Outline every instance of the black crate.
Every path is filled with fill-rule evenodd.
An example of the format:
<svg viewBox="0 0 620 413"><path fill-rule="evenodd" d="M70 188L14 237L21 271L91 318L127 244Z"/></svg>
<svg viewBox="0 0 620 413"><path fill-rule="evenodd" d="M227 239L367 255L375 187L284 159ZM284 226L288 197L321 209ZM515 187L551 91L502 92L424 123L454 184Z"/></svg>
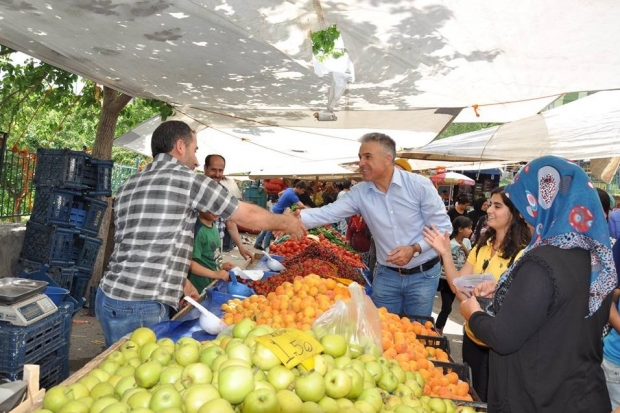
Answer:
<svg viewBox="0 0 620 413"><path fill-rule="evenodd" d="M47 149L39 148L37 151L37 165L35 170L34 183L38 185L51 186L62 188L87 189L88 185L84 184L84 176L86 165L86 161L90 160L90 156L84 152L73 151L66 149Z"/></svg>
<svg viewBox="0 0 620 413"><path fill-rule="evenodd" d="M15 326L5 322L0 322L0 345L2 349L0 353L0 374L15 374L22 369L24 364L35 364L50 354L62 347L69 344L70 337L71 319L73 312L73 303L63 303L58 306L58 311L28 326Z"/></svg>
<svg viewBox="0 0 620 413"><path fill-rule="evenodd" d="M24 237L24 241L21 253L22 258L30 261L39 262L53 266L70 266L74 265L73 257L74 241L74 236L80 231L72 228L62 228L29 221L26 226L26 232Z"/></svg>
<svg viewBox="0 0 620 413"><path fill-rule="evenodd" d="M73 278L78 272L77 268L74 266L54 266L50 267L46 264L25 260L22 259L20 263L21 269L19 277L33 279L41 279L40 274L41 273L48 275L56 284L59 287L71 290Z"/></svg>
<svg viewBox="0 0 620 413"><path fill-rule="evenodd" d="M472 396L473 402L469 402L458 400L454 400L457 405L470 406L476 408L476 411L486 411L486 407L486 403L482 403L479 397L473 387L473 383L471 369L469 365L456 363L447 362L433 361L434 366L442 368L444 375L450 372L456 372L460 380L468 383L470 387L470 395ZM478 410L478 408L484 408L485 410Z"/></svg>
<svg viewBox="0 0 620 413"><path fill-rule="evenodd" d="M111 196L112 190L112 178L111 180L113 165L113 161L109 160L91 159L86 162L86 166L84 176L84 182L89 188L85 191L91 196Z"/></svg>
<svg viewBox="0 0 620 413"><path fill-rule="evenodd" d="M97 236L108 205L107 202L88 197L80 197L75 200L71 212L71 222L84 234L95 237Z"/></svg>
<svg viewBox="0 0 620 413"><path fill-rule="evenodd" d="M35 364L39 365L39 387L47 389L59 384L69 376L69 343L65 343L62 347L39 360L29 364ZM16 371L6 372L1 372L0 375L1 375L11 381L19 380L23 378L23 364Z"/></svg>
<svg viewBox="0 0 620 413"><path fill-rule="evenodd" d="M30 218L30 221L48 225L57 225L63 227L69 227L73 225L70 221L74 198L80 196L80 193L76 191L45 186L37 186L35 192L35 199Z"/></svg>
<svg viewBox="0 0 620 413"><path fill-rule="evenodd" d="M411 321L417 321L424 325L429 320L432 324L432 330L438 333L436 329L435 323L435 319L431 316L412 315L404 314L400 314L401 317L405 317L409 319Z"/></svg>
<svg viewBox="0 0 620 413"><path fill-rule="evenodd" d="M74 245L72 251L72 259L76 268L80 271L91 273L92 272L98 253L100 247L103 241L99 238L90 237L86 235L80 234L74 238Z"/></svg>
<svg viewBox="0 0 620 413"><path fill-rule="evenodd" d="M77 301L77 305L80 309L85 304L89 285L91 277L92 272L85 272L80 270L73 278L72 287L70 291L71 297Z"/></svg>
<svg viewBox="0 0 620 413"><path fill-rule="evenodd" d="M432 347L441 349L450 355L450 346L449 341L446 337L440 336L435 336L417 335L416 337L419 342L428 347Z"/></svg>
<svg viewBox="0 0 620 413"><path fill-rule="evenodd" d="M97 285L94 285L89 288L88 309L88 315L93 317L96 316L95 307L96 302L96 298L98 287Z"/></svg>

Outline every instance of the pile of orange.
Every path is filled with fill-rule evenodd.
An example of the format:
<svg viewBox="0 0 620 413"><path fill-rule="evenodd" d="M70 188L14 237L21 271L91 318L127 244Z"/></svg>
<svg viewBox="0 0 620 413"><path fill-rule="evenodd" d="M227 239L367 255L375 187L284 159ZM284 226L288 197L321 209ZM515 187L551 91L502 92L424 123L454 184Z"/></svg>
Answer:
<svg viewBox="0 0 620 413"><path fill-rule="evenodd" d="M328 279L312 274L304 277L295 277L293 283L285 282L276 288L275 292L270 292L267 296L253 295L244 300L234 299L222 305L222 310L224 311L223 320L227 325L235 324L244 318L250 318L258 324L266 324L276 328L296 328L302 330L311 328L313 322L339 299L346 301L350 298L349 290L343 285L332 279Z"/></svg>
<svg viewBox="0 0 620 413"><path fill-rule="evenodd" d="M418 340L419 335L437 337L438 335L433 329L432 321L427 321L423 324L388 312L383 306L379 311L382 328L382 337L383 357L396 360L405 371L419 371L425 380L424 393L429 396L464 400L471 400L469 393L469 384L460 380L456 372L450 372L444 375L442 368L435 367L431 360L449 362L449 356L443 349L427 346Z"/></svg>

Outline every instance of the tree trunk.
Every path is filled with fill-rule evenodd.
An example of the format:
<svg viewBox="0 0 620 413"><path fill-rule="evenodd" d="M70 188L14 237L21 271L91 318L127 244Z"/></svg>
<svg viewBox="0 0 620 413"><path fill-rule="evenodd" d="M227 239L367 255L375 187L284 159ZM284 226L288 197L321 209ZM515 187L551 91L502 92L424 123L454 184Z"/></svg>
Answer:
<svg viewBox="0 0 620 413"><path fill-rule="evenodd" d="M118 92L108 87L104 86L103 93L103 102L95 141L92 152L94 158L110 160L112 156L112 149L116 126L120 112L130 101L132 97ZM97 287L103 275L105 262L109 257L106 256L106 247L112 213L113 199L109 197L105 199L108 203L108 207L104 216L99 233L99 237L104 241L100 249L93 270L91 280L89 285ZM89 303L90 308L94 309L94 303ZM90 312L94 315L94 310Z"/></svg>

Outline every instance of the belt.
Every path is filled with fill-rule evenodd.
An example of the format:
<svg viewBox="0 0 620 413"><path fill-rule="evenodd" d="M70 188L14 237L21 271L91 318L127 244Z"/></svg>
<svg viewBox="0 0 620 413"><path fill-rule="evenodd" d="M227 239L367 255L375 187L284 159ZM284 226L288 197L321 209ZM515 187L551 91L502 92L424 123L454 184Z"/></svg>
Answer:
<svg viewBox="0 0 620 413"><path fill-rule="evenodd" d="M439 256L432 259L418 266L410 268L404 268L384 266L388 269L397 272L402 276L415 274L429 270L435 266L435 265L440 262Z"/></svg>

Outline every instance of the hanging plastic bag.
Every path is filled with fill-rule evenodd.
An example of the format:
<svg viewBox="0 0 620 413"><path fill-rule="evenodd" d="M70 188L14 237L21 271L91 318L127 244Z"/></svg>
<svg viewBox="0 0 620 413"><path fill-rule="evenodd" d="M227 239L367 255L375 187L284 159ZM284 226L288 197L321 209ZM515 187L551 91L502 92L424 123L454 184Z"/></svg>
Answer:
<svg viewBox="0 0 620 413"><path fill-rule="evenodd" d="M328 334L338 334L344 336L349 343L351 353L367 353L381 355L381 323L378 310L370 298L358 283L354 282L348 286L351 298L347 303L339 300L328 310L315 320L312 327L318 338ZM355 357L360 354L351 354Z"/></svg>

